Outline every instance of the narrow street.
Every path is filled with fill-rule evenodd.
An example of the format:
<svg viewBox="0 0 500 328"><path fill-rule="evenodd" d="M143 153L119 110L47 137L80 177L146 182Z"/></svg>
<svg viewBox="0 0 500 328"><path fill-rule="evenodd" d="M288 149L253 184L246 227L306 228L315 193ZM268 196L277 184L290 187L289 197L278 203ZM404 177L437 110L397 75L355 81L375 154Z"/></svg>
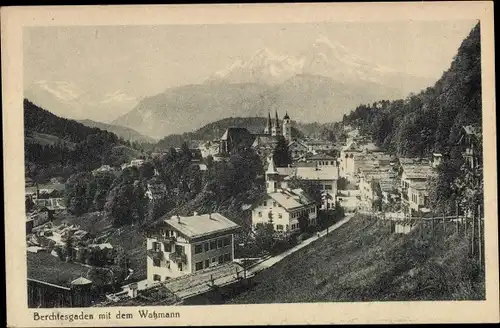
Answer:
<svg viewBox="0 0 500 328"><path fill-rule="evenodd" d="M303 241L299 244L288 250L280 254L270 258L248 269L248 272L254 274L258 273L274 265L286 257L300 249L308 245L314 241L325 236L328 229L326 229L318 233L320 234L316 233L311 237ZM354 213L348 213L345 218L329 227L328 230L329 233L337 229L347 222L353 217Z"/></svg>

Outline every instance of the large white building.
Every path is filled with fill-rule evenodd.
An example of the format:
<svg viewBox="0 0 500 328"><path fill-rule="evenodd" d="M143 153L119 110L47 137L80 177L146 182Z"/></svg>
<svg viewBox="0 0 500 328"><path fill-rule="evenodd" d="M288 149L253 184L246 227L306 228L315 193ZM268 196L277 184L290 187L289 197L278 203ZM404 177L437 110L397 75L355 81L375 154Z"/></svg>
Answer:
<svg viewBox="0 0 500 328"><path fill-rule="evenodd" d="M301 189L292 189L288 187L286 180L281 177L271 156L269 165L266 174L266 179L267 189L266 196L253 206L252 211L252 227L254 228L259 224L272 223L274 227L275 232L279 233L288 234L300 231L299 222L299 217L307 218L309 225L316 225L317 213L317 209L314 201Z"/></svg>
<svg viewBox="0 0 500 328"><path fill-rule="evenodd" d="M240 226L218 213L199 215L195 212L193 216L174 216L158 223L148 230L147 247L147 281L160 281L192 273L233 261L234 257L234 233L238 231Z"/></svg>

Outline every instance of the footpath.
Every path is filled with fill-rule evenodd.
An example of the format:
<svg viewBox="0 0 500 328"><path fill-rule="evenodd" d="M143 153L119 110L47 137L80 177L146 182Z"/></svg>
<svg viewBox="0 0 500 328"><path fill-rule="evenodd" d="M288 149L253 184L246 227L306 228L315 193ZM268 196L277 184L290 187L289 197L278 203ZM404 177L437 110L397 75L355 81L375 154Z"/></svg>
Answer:
<svg viewBox="0 0 500 328"><path fill-rule="evenodd" d="M348 213L342 220L323 230L318 233L316 233L308 239L304 240L299 244L288 250L282 253L275 256L269 258L247 269L247 272L254 274L258 273L264 270L269 268L291 254L315 241L322 237L326 236L327 232L330 233L334 231L349 221L353 217L354 213Z"/></svg>

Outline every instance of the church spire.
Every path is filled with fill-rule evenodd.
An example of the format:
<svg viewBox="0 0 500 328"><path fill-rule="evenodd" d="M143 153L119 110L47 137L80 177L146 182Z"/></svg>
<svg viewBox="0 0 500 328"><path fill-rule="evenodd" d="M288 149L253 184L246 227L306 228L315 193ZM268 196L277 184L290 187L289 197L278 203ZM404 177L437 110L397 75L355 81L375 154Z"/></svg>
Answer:
<svg viewBox="0 0 500 328"><path fill-rule="evenodd" d="M268 118L266 126L264 130L264 133L267 134L271 134L272 128L272 121L270 111L268 111Z"/></svg>
<svg viewBox="0 0 500 328"><path fill-rule="evenodd" d="M275 120L276 130L278 130L280 126L278 115L277 110L277 109L275 111L275 118L276 122Z"/></svg>

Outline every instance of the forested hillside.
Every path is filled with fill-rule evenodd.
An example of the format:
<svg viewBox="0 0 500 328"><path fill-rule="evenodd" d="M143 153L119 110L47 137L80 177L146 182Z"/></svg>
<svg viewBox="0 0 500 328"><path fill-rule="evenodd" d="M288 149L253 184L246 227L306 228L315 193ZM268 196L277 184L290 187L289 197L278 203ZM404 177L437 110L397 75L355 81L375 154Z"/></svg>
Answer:
<svg viewBox="0 0 500 328"><path fill-rule="evenodd" d="M444 72L442 76L435 85L415 95L411 95L405 99L393 101L380 101L370 105L361 105L348 115L343 116L343 124L350 124L360 127L362 131L371 135L377 144L401 156L426 156L434 151L446 153L457 144L462 126L472 124L480 124L482 111L481 102L481 62L480 27L478 23L462 43L448 70Z"/></svg>
<svg viewBox="0 0 500 328"><path fill-rule="evenodd" d="M432 207L446 213L454 214L458 211L466 210L479 215L478 207L483 205L483 174L481 166L471 168L465 165L462 154L464 148L459 142L464 130L464 126L475 125L481 128L482 118L480 25L478 23L462 43L449 68L435 84L418 94L409 96L405 99L393 101L380 101L370 105L361 105L343 119L343 123L359 127L361 131L371 136L377 144L400 157L426 157L435 152L444 154L443 164L438 167L438 176L430 181L430 192L429 199ZM476 141L477 153L482 156L482 138L479 134Z"/></svg>
<svg viewBox="0 0 500 328"><path fill-rule="evenodd" d="M73 120L61 118L38 106L25 99L24 104L25 163L27 174L41 182L49 177L58 176L67 177L76 171L88 171L96 168L104 164L108 164L117 166L130 159L140 155L139 151L130 148L131 144L118 137L113 133L86 126Z"/></svg>

